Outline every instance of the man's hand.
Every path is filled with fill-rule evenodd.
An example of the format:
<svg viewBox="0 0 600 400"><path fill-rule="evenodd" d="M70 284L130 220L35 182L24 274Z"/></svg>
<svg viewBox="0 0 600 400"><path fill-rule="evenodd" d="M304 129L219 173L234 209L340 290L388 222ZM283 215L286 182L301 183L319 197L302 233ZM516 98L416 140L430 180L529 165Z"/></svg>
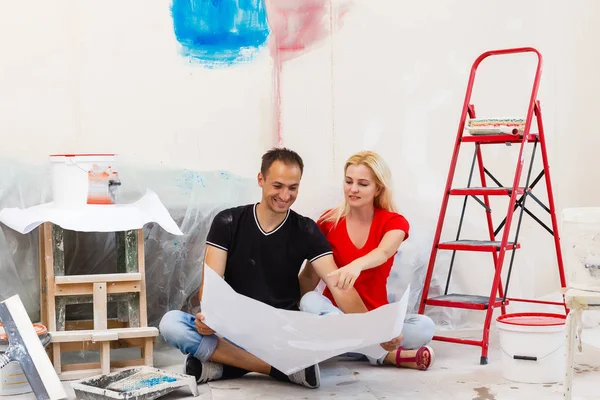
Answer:
<svg viewBox="0 0 600 400"><path fill-rule="evenodd" d="M215 334L216 332L209 327L203 322L205 318L201 313L197 313L196 316L195 322L194 322L197 332L204 336L209 336Z"/></svg>
<svg viewBox="0 0 600 400"><path fill-rule="evenodd" d="M404 337L401 333L399 336L395 338L390 341L386 342L380 344L383 349L389 352L395 350L400 346L402 341Z"/></svg>
<svg viewBox="0 0 600 400"><path fill-rule="evenodd" d="M329 273L328 276L333 277L337 277L338 279L335 287L345 291L349 291L354 285L357 279L362 271L361 267L355 264L351 263L345 266L334 271Z"/></svg>

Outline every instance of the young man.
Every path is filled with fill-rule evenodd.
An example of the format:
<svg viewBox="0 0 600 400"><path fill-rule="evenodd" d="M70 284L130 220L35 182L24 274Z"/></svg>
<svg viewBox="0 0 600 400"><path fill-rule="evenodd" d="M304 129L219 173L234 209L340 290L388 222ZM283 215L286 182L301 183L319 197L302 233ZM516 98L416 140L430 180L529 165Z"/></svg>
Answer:
<svg viewBox="0 0 600 400"><path fill-rule="evenodd" d="M300 290L298 275L303 263L308 260L318 275L328 286L343 313L362 313L368 311L354 288L347 292L335 287L338 278L327 276L338 268L334 263L330 245L313 220L300 215L290 209L296 199L303 171L303 161L297 153L287 149L273 149L263 155L258 183L262 190L261 202L223 210L215 216L208 234L205 263L224 279L236 292L280 309L299 310ZM278 380L295 383L311 388L317 388L320 384L320 373L318 364L288 376L249 353L226 340L217 337L212 329L202 322L204 318L201 313L195 316L176 310L166 313L160 323L159 329L165 340L187 355L185 372L196 377L198 384L217 379L239 377L251 371L268 375Z"/></svg>

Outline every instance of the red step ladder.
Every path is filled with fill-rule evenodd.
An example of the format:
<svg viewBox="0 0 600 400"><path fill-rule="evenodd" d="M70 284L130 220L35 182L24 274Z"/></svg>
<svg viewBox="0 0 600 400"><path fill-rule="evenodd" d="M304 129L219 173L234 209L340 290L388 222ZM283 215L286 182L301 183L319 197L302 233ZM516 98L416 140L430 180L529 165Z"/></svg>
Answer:
<svg viewBox="0 0 600 400"><path fill-rule="evenodd" d="M524 211L545 228L554 238L561 287L566 287L565 277L547 155L540 103L537 98L542 66L542 56L536 49L528 47L489 51L482 54L475 60L471 70L446 185L419 307L419 314L423 314L426 306L434 306L486 311L482 339L474 340L450 337L434 336L434 340L477 346L482 347L480 363L487 364L488 356L490 326L495 308L500 307L503 316L506 312L506 306L511 301L516 301L554 305L566 307L564 303L528 299L508 298L507 294L516 250L520 247L518 238ZM538 60L537 67L527 113L525 126L523 134L502 134L474 135L464 134L467 115L472 119L476 118L474 106L470 102L476 71L480 64L486 57L531 52L536 53ZM457 251L491 252L495 271L489 297L464 294L447 294L455 256ZM492 144L504 144L508 145L520 143L518 162L511 186L503 186L484 166L481 149L481 145ZM485 208L489 234L489 238L485 240L460 239L461 230L468 197L472 197ZM439 243L448 203L450 196L464 196L462 211L455 241ZM428 298L435 262L438 250L451 250L452 254L444 295ZM467 188L452 188L460 146L473 143L475 148ZM489 200L489 196L511 196L505 218L494 230ZM528 197L538 203L551 217L552 228L550 228L524 206ZM545 178L549 206L544 205L531 191L542 178ZM533 144L525 185L519 187L525 159L525 149L528 144ZM543 162L543 170L532 180L533 161L539 146ZM505 286L502 285L502 268L507 250L512 252ZM514 240L508 240L514 213L520 207ZM481 183L481 187L471 187L476 160ZM537 121L538 133L530 133L533 116ZM490 178L498 187L487 186L486 177ZM497 237L502 229L501 239Z"/></svg>

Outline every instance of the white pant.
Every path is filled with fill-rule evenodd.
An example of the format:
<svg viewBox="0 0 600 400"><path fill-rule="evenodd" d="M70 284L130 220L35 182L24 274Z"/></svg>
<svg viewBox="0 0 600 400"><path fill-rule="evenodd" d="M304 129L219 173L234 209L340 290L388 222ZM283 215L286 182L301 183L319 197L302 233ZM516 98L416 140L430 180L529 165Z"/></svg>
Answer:
<svg viewBox="0 0 600 400"><path fill-rule="evenodd" d="M432 319L424 315L416 314L408 314L405 318L402 333L404 337L401 345L405 349L417 349L429 343L433 338L435 331L435 325ZM300 310L306 312L319 315L338 315L343 313L340 309L334 306L328 298L315 291L312 291L305 294L302 298L300 304ZM384 357L378 360L368 357L370 364L382 364Z"/></svg>

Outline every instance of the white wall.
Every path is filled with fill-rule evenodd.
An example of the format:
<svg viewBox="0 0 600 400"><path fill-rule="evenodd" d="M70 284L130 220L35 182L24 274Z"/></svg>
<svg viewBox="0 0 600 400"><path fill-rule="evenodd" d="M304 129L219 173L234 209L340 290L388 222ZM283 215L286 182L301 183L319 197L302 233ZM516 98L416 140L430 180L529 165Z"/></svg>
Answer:
<svg viewBox="0 0 600 400"><path fill-rule="evenodd" d="M251 167L258 168L257 157L271 140L272 111L270 58L265 52L254 63L224 70L205 70L178 55L178 45L174 36L168 1L127 1L83 2L60 0L41 4L3 2L0 14L0 33L6 45L0 65L2 84L0 133L15 144L1 148L1 155L14 155L21 150L30 162L45 162L45 155L55 152L118 152L127 163L162 164L200 169L229 169L242 175Z"/></svg>
<svg viewBox="0 0 600 400"><path fill-rule="evenodd" d="M286 79L297 82L294 89L284 92L285 104L300 102L311 108L324 102L333 89L332 121L307 118L301 113L289 114L284 122L288 141L299 142L300 150L309 154L318 142L318 157L323 161L318 167L328 175L331 167L326 155L332 154L336 179L341 180L341 169L346 157L361 148L372 148L383 154L393 168L397 202L414 221L428 221L434 229L447 175L471 65L479 54L492 49L533 46L544 54L543 74L538 96L542 105L556 204L559 210L567 206L597 205L598 189L593 184L600 176L600 170L594 167L598 141L591 117L599 103L594 96L599 80L591 70L598 56L592 51L597 4L589 1L572 6L558 1L510 1L506 2L452 1L401 2L400 1L356 1L344 21L343 29L332 37L330 47L326 45L317 51L327 52L332 61L332 79L322 71L325 58L304 58L290 62ZM479 67L473 100L479 116L525 116L537 60L528 55L510 58L489 58ZM546 296L556 292L559 283L552 237L525 214L520 237L522 248L516 255L510 294L515 297ZM489 295L492 266L490 255L459 254L454 281L468 293ZM484 157L494 175L506 184L510 184L516 165L518 147L495 146L484 148ZM462 238L486 238L485 217L482 208L471 199ZM451 201L443 237L450 240L455 234L462 203L461 199ZM473 146L463 146L454 187L465 187ZM508 205L507 198L492 202L495 227L502 220ZM321 79L323 91L314 96L311 91L296 91L310 79ZM530 199L527 207L551 226L549 216ZM545 201L545 184L538 184L535 194ZM328 138L320 134L331 122L334 126ZM534 169L534 178L541 167L539 152Z"/></svg>
<svg viewBox="0 0 600 400"><path fill-rule="evenodd" d="M398 203L412 221L428 221L432 230L437 218L471 63L484 50L534 45L544 55L544 71L540 88L557 208L597 204L600 170L597 166L598 133L594 123L600 79L594 70L600 56L594 51L598 28L598 5L592 0L567 3L557 0L515 1L445 1L356 0L343 21L342 28L307 54L284 64L281 80L283 143L297 150L305 158L306 172L296 210L313 215L336 201L344 159L355 151L369 147L381 153L392 166ZM33 164L45 162L47 154L61 152L118 152L127 164L156 164L205 170L225 169L244 176L255 176L262 152L275 143L272 62L266 48L252 63L225 69L204 69L179 57L167 0L82 2L59 0L46 3L0 1L0 138L0 156L18 158ZM480 116L524 115L530 76L517 77L533 65L518 57L514 63L501 59L497 67L484 63L480 68L482 89L474 99ZM512 295L542 296L556 290L555 265L550 236L526 218ZM491 267L489 259L462 258L456 280L466 290L487 293ZM484 155L500 178L507 183L515 163L515 149L485 148ZM485 222L483 211L472 201L465 233L486 232L474 227ZM460 202L452 202L445 234L451 235L460 211ZM457 171L457 185L465 184L470 150L462 154L463 165ZM505 199L494 208L496 224L505 210Z"/></svg>

